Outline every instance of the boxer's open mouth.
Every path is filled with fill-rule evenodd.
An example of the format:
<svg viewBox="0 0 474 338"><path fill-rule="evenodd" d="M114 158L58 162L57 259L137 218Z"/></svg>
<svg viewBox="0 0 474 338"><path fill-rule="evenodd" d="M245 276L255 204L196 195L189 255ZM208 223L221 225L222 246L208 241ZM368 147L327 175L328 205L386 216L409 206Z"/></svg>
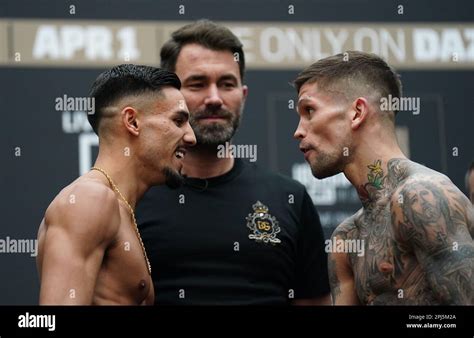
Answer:
<svg viewBox="0 0 474 338"><path fill-rule="evenodd" d="M314 150L310 147L306 145L301 145L299 148L301 152L303 152L305 160L308 161L309 159L310 151Z"/></svg>
<svg viewBox="0 0 474 338"><path fill-rule="evenodd" d="M183 148L178 148L175 152L175 154L176 158L180 159L184 158L185 154L186 154L186 150Z"/></svg>
<svg viewBox="0 0 474 338"><path fill-rule="evenodd" d="M300 151L302 151L305 155L307 151L312 150L310 148L306 147L300 147Z"/></svg>

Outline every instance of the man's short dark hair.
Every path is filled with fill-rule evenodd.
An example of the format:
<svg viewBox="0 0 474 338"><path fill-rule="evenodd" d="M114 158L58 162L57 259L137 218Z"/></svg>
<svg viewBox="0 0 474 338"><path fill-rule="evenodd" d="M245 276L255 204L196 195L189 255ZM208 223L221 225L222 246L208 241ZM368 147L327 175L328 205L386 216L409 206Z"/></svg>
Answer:
<svg viewBox="0 0 474 338"><path fill-rule="evenodd" d="M293 83L298 92L305 83L317 83L320 90L335 90L339 92L344 93L348 99L354 99L351 97L347 97L350 93L367 95L378 92L381 98L390 95L394 98L400 98L402 94L402 87L399 74L381 58L374 54L357 51L347 51L347 52L324 58L314 63L299 73Z"/></svg>
<svg viewBox="0 0 474 338"><path fill-rule="evenodd" d="M243 46L239 39L227 28L208 20L200 20L184 26L173 32L170 39L162 46L160 54L161 60L161 67L170 71L174 72L179 54L184 45L195 43L212 50L219 51L229 51L235 56L237 54L241 80L243 80L245 71L245 59L243 50Z"/></svg>
<svg viewBox="0 0 474 338"><path fill-rule="evenodd" d="M159 68L141 65L125 64L121 64L101 73L93 83L89 96L94 97L95 103L95 114L88 114L88 119L95 133L99 136L99 125L104 113L103 109L110 106L117 100L130 95L138 95L146 93L159 93L164 87L168 86L173 87L179 90L181 87L181 83L178 77L173 73Z"/></svg>

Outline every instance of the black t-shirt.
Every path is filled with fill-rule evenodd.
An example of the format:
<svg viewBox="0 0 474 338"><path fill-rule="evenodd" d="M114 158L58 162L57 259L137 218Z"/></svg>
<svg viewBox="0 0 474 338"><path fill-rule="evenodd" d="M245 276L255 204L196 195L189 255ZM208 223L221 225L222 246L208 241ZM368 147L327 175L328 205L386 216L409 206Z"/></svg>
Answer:
<svg viewBox="0 0 474 338"><path fill-rule="evenodd" d="M284 176L270 172L237 158L232 170L221 176L208 179L187 178L185 185L175 190L162 186L150 188L137 207L137 217L140 231L150 260L155 291L155 304L286 304L293 298L314 298L328 293L327 258L324 249L324 239L318 215L308 194L301 184Z"/></svg>

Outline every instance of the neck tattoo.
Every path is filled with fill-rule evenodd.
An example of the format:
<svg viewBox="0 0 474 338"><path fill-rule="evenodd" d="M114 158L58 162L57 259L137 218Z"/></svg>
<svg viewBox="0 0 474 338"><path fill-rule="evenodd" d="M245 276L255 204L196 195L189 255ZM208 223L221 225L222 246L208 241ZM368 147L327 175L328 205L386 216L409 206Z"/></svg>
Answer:
<svg viewBox="0 0 474 338"><path fill-rule="evenodd" d="M381 160L376 160L373 164L369 164L367 167L369 170L367 177L368 182L363 185L360 185L358 189L357 189L362 202L364 206L367 206L369 203L374 201L379 195L379 194L385 187L387 176L384 176L384 172L382 168L382 164Z"/></svg>

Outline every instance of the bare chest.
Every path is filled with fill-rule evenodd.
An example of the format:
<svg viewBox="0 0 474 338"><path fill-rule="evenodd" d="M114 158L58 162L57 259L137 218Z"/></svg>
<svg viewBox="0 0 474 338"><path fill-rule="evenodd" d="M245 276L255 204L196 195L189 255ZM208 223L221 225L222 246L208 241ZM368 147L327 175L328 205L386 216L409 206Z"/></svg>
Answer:
<svg viewBox="0 0 474 338"><path fill-rule="evenodd" d="M149 273L143 249L129 215L123 214L119 231L113 245L106 251L96 290L98 294L108 294L104 298L113 300L120 299L119 303L140 304L148 298L153 298L153 287L151 277Z"/></svg>
<svg viewBox="0 0 474 338"><path fill-rule="evenodd" d="M360 241L359 245L364 248L361 253L350 253L349 257L355 279L356 291L360 300L364 304L406 304L408 300L423 289L424 275L420 269L416 259L411 253L403 251L396 241L392 230L390 214L385 208L375 216L365 215L356 221L358 231L355 237Z"/></svg>

